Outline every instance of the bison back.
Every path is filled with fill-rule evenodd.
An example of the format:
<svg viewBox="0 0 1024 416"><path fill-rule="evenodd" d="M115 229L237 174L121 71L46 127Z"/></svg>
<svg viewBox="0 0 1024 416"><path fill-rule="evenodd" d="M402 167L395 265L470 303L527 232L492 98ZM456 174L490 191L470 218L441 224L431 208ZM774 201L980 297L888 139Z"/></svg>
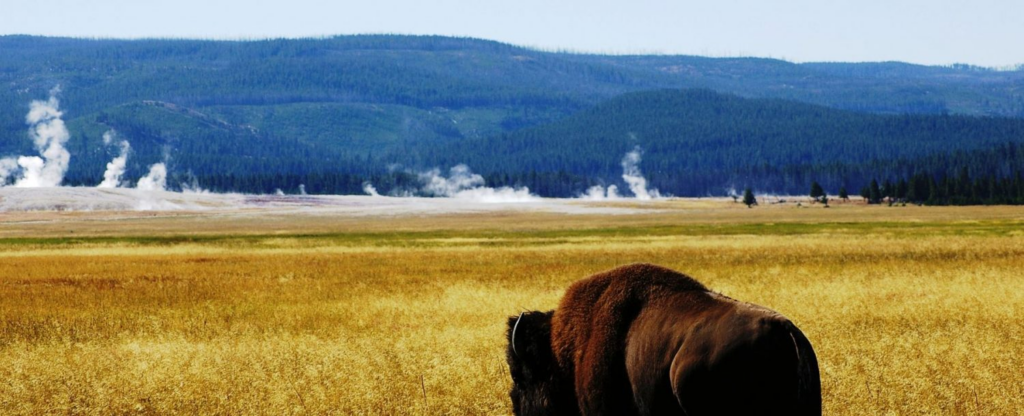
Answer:
<svg viewBox="0 0 1024 416"><path fill-rule="evenodd" d="M671 382L671 391L679 406L690 416L730 414L756 415L760 414L821 415L820 392L816 358L805 337L788 319L772 311L749 304L728 300L723 302L726 306L693 321L683 334L669 366L668 378Z"/></svg>
<svg viewBox="0 0 1024 416"><path fill-rule="evenodd" d="M552 346L559 366L574 383L581 412L587 415L607 414L630 415L639 413L626 367L626 339L635 320L651 301L684 292L706 292L706 288L694 279L669 269L649 264L634 264L594 275L574 283L563 297L552 319Z"/></svg>

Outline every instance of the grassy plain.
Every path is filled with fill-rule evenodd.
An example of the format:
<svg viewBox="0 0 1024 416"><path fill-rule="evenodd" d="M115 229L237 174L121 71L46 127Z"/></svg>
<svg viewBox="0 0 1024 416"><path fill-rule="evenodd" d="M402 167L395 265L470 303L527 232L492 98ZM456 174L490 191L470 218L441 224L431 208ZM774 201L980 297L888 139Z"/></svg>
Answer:
<svg viewBox="0 0 1024 416"><path fill-rule="evenodd" d="M649 261L689 273L719 292L776 309L795 321L815 345L822 371L826 415L1024 415L1024 209L1011 207L942 208L838 206L834 209L779 207L748 210L721 202L667 202L649 213L613 216L500 213L381 218L197 214L23 213L0 216L0 414L509 414L509 379L504 357L505 319L525 309L551 309L571 281L624 263Z"/></svg>

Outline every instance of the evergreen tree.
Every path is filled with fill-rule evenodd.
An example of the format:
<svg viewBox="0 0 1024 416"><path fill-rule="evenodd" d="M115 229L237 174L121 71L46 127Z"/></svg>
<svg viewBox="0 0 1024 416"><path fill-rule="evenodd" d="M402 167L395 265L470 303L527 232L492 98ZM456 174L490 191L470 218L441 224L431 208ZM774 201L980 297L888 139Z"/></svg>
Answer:
<svg viewBox="0 0 1024 416"><path fill-rule="evenodd" d="M849 201L849 196L848 194L845 186L841 186L838 197L845 202L845 201Z"/></svg>
<svg viewBox="0 0 1024 416"><path fill-rule="evenodd" d="M883 197L883 194L876 179L872 179L872 180L869 186L869 192L868 203L872 204L876 204L880 203Z"/></svg>
<svg viewBox="0 0 1024 416"><path fill-rule="evenodd" d="M825 195L824 191L820 184L816 181L812 181L810 192L809 196L816 201L820 199L821 197Z"/></svg>
<svg viewBox="0 0 1024 416"><path fill-rule="evenodd" d="M881 190L881 194L883 199L888 199L891 204L896 195L896 188L894 184L887 178L882 185Z"/></svg>
<svg viewBox="0 0 1024 416"><path fill-rule="evenodd" d="M901 178L896 185L894 195L897 200L906 200L907 195L909 186L906 180Z"/></svg>
<svg viewBox="0 0 1024 416"><path fill-rule="evenodd" d="M757 205L757 201L752 192L751 188L747 187L744 192L743 199L743 203L747 205L749 209L752 205Z"/></svg>
<svg viewBox="0 0 1024 416"><path fill-rule="evenodd" d="M873 180L870 186L863 188L862 195L867 195L868 203L879 203L886 197L890 205L899 202L907 202L923 205L963 205L1024 204L1022 182L1019 171L1015 176L1002 176L992 173L971 177L965 168L947 169L948 172L959 172L952 176L944 176L937 181L934 175L926 173L912 173L909 178L901 177L895 183L887 179L882 187L877 187L877 180Z"/></svg>

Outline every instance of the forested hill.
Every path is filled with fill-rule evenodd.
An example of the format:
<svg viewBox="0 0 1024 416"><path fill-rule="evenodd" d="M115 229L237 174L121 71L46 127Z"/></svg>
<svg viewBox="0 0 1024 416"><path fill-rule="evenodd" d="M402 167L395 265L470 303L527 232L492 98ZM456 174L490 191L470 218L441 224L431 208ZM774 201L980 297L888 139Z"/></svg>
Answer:
<svg viewBox="0 0 1024 416"><path fill-rule="evenodd" d="M491 182L521 182L546 195L570 195L587 183L615 180L621 154L637 143L647 152L642 167L665 189L681 195L717 192L722 183L761 179L764 189L788 190L824 164L879 166L899 158L928 157L946 146L968 150L1020 139L1014 117L1024 119L1024 70L996 71L967 66L930 67L896 63L828 63L796 64L772 59L675 56L612 56L537 51L485 40L431 36L366 35L310 39L243 41L166 40L109 40L0 36L0 157L35 154L24 120L31 100L44 99L54 86L60 85L60 106L72 134L67 146L72 156L65 184L94 185L119 148L102 144L103 133L112 129L132 144L126 175L130 182L143 174L150 163L166 162L173 179L195 176L220 190L267 192L305 182L311 192L359 192L362 177L388 178L389 163L417 169L463 163L490 174ZM857 176L829 168L836 181ZM762 175L758 172L781 169L790 173ZM678 93L681 88L703 88L698 92ZM486 149L509 151L507 156ZM1007 117L974 118L956 115Z"/></svg>
<svg viewBox="0 0 1024 416"><path fill-rule="evenodd" d="M816 179L833 192L844 185L856 190L872 178L898 177L922 169L941 176L968 166L974 173L1007 176L1024 169L1017 144L1024 142L1024 119L937 115L879 115L853 112L775 99L748 99L702 90L663 90L626 94L559 121L542 126L482 139L474 139L431 151L426 160L439 165L466 163L487 174L508 175L518 179L532 172L564 172L619 184L621 156L637 146L644 150L642 170L654 186L677 195L719 195L732 187L752 186L763 191L802 194L809 183ZM937 159L951 162L945 167Z"/></svg>
<svg viewBox="0 0 1024 416"><path fill-rule="evenodd" d="M367 158L338 147L267 135L247 128L219 122L199 113L165 103L153 102L119 107L117 112L103 113L85 122L84 130L96 129L72 140L73 166L84 166L68 182L79 185L95 185L113 151L100 145L101 130L94 125L116 126L117 131L139 143L166 143L171 170L177 181L189 181L194 174L202 186L221 191L272 192L277 188L296 192L300 183L315 193L361 193L363 181L372 181L383 193L415 185L416 172L465 164L484 176L490 186L526 186L541 196L577 196L593 185L613 185L623 189L621 162L624 154L639 147L643 152L640 167L652 186L666 193L681 196L725 195L729 190L751 186L761 192L803 194L811 181L817 181L834 195L840 187L859 189L874 179L897 179L923 172L939 177L954 175L966 167L972 176L1010 177L1024 169L1024 119L942 115L884 115L860 113L776 99L748 99L706 90L658 90L625 94L557 121L505 134L446 142L414 141ZM142 175L148 162L141 155L130 158L129 178ZM162 130L148 129L149 124L164 126Z"/></svg>
<svg viewBox="0 0 1024 416"><path fill-rule="evenodd" d="M619 56L542 52L486 40L432 36L363 35L313 39L286 39L251 41L155 40L101 40L12 36L0 36L0 76L4 81L4 102L23 103L27 97L38 97L56 84L61 84L77 115L136 100L160 100L188 106L257 105L309 102L361 102L455 109L486 106L556 107L563 112L625 92L662 87L683 88L699 87L751 97L785 98L840 108L891 113L957 113L1024 117L1024 71L995 71L972 66L932 67L893 62L875 63L798 63L756 58L709 58L689 56Z"/></svg>

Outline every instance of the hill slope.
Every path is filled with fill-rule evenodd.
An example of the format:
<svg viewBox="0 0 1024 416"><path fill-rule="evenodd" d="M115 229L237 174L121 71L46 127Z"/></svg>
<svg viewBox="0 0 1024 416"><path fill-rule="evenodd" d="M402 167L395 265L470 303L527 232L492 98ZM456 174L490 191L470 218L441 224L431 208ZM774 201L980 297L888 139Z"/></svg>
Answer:
<svg viewBox="0 0 1024 416"><path fill-rule="evenodd" d="M154 162L167 162L173 184L188 184L197 179L200 185L216 190L267 193L279 188L296 193L301 183L314 193L361 193L363 181L372 181L382 193L416 186L417 172L466 164L483 175L491 186L526 186L544 196L575 196L594 184L626 186L621 179L623 154L638 148L643 152L640 167L654 187L678 196L723 195L728 189L752 186L763 192L803 193L811 180L817 180L834 194L841 185L855 190L874 178L903 177L920 170L946 176L968 166L975 174L1008 176L1024 168L1024 119L939 115L886 115L859 113L784 100L743 98L704 90L659 90L625 94L554 122L487 137L465 138L453 130L450 135L418 140L404 133L430 128L406 122L406 131L381 130L375 107L341 109L329 103L321 103L320 117L306 120L288 112L289 106L233 108L238 111L264 111L270 116L266 124L234 124L199 111L160 101L126 104L74 119L69 127L76 132L66 146L73 156L65 184L93 186L102 178L104 167L117 153L118 147L103 144L102 134L112 128L133 144L125 176L133 184ZM274 116L303 121L295 126L358 120L368 138L336 144L283 130L293 124L273 122ZM30 153L28 139L20 147ZM442 118L434 123L448 125Z"/></svg>
<svg viewBox="0 0 1024 416"><path fill-rule="evenodd" d="M825 164L883 165L886 160L923 157L947 149L973 149L1015 140L1016 124L1010 120L912 116L880 117L836 111L843 108L876 113L957 114L1024 117L1024 71L992 71L969 67L927 67L896 63L852 64L832 63L796 64L770 59L738 58L719 59L683 56L607 56L542 52L489 41L431 36L346 36L330 38L233 42L188 40L98 40L2 36L0 48L0 156L32 154L24 118L31 100L44 98L53 85L61 85L61 108L71 130L72 163L65 184L93 185L118 149L101 144L102 133L112 128L133 144L126 177L134 181L155 161L168 161L172 176L183 178L195 175L225 190L271 191L281 183L332 183L319 189L325 192L358 192L363 177L386 177L388 163L421 168L466 162L498 183L535 172L565 175L529 181L564 183L542 192L561 196L593 181L615 181L620 155L638 143L648 152L644 166L656 181L682 195L709 192L713 178L749 181L753 173L771 169L808 169ZM663 92L612 98L634 92L681 87L700 87L737 96L717 96L709 91L674 99ZM774 97L826 106L820 107L783 101L743 101L741 97ZM798 179L764 182L765 188L784 189ZM697 179L701 185L681 185L685 178ZM493 154L496 149L510 152L508 157Z"/></svg>
<svg viewBox="0 0 1024 416"><path fill-rule="evenodd" d="M803 193L811 180L817 179L834 191L843 185L859 187L869 178L892 175L945 154L998 148L1007 143L1024 143L1024 119L926 115L880 115L859 113L788 101L769 99L747 99L705 90L663 90L626 94L559 121L542 126L483 139L472 139L431 153L427 163L446 165L465 162L486 174L508 174L521 178L531 172L565 172L620 184L622 155L639 145L644 151L642 167L654 186L677 195L721 194L728 188L752 185L764 191ZM972 168L1000 166L1000 160L974 161ZM1008 174L1022 168L1019 158L1003 168ZM926 167L935 168L939 165L931 162Z"/></svg>
<svg viewBox="0 0 1024 416"><path fill-rule="evenodd" d="M288 105L284 112L304 118L320 115L324 103L332 103L341 112L359 112L374 104L379 121L356 117L349 123L301 126L290 118L273 119L285 131L330 144L324 132L340 134L367 124L381 123L371 131L400 131L405 123L435 126L432 120L440 115L452 125L416 131L424 137L449 136L453 127L463 137L480 137L551 121L625 92L664 88L704 88L750 97L784 98L838 108L888 113L950 113L1024 117L1024 71L992 71L969 67L929 67L896 63L837 63L795 64L777 60L750 58L707 58L687 56L605 56L542 52L484 40L430 36L374 36L252 41L151 40L101 40L0 36L0 136L19 137L24 129L23 116L30 100L42 98L53 86L61 84L67 117L76 118L125 104L151 100L176 104L241 124L257 124L274 118L266 108Z"/></svg>

